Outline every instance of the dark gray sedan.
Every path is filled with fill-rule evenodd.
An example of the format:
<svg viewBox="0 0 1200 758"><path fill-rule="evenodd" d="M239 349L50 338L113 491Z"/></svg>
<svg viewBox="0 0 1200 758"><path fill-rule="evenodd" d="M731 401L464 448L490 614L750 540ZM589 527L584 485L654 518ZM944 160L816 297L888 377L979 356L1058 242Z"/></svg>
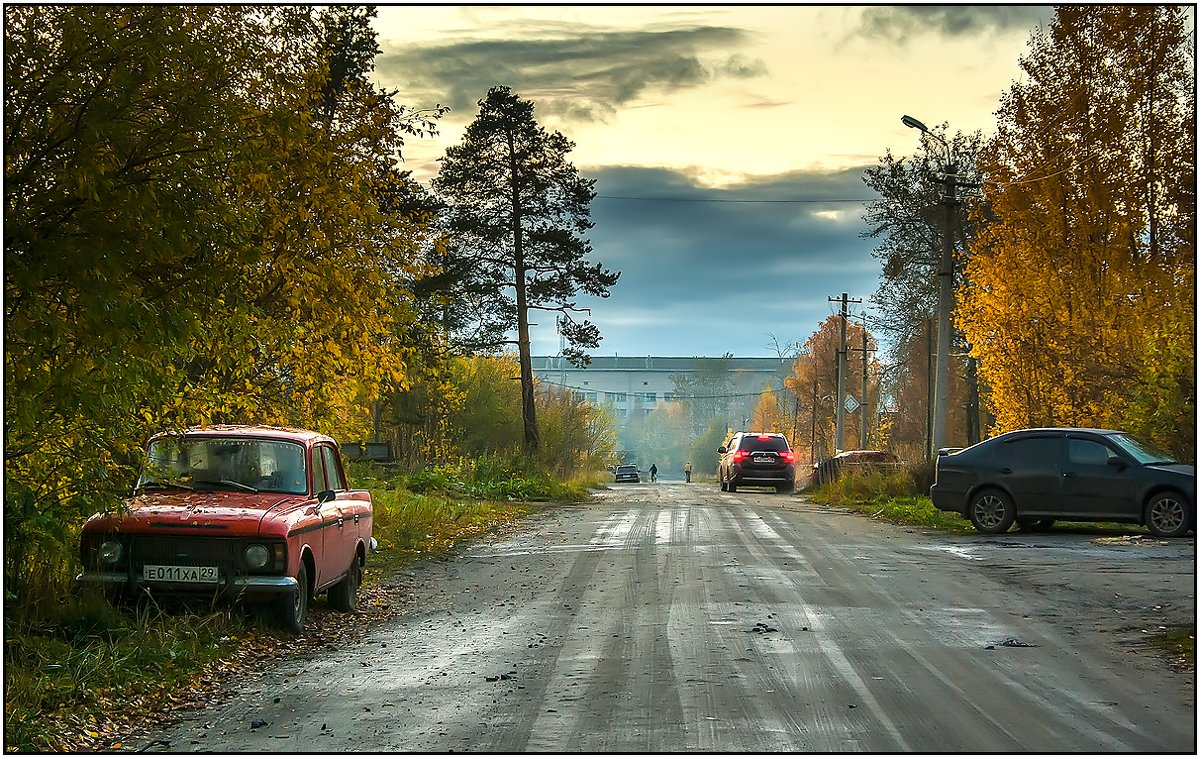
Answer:
<svg viewBox="0 0 1200 758"><path fill-rule="evenodd" d="M940 451L930 496L937 509L959 513L970 519L978 531L991 534L1005 532L1015 523L1024 530L1048 529L1056 519L1144 524L1153 535L1161 537L1183 536L1195 526L1195 469L1121 431L1080 428L1042 428L1008 432L956 452Z"/></svg>

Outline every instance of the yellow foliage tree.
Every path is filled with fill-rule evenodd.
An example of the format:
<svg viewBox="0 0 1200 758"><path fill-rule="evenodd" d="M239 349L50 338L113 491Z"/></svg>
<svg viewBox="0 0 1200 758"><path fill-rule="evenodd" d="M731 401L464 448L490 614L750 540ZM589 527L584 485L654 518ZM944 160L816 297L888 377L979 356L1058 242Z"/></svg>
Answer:
<svg viewBox="0 0 1200 758"><path fill-rule="evenodd" d="M1194 238L1194 195L1177 188L1194 185L1194 78L1180 53L1187 41L1181 9L1155 6L1060 7L1049 31L1034 34L1030 55L1021 61L1029 81L1011 87L999 112L999 131L982 156L989 217L973 248L957 314L990 392L986 398L999 430L1042 425L1121 426L1141 431L1177 453L1194 451Z"/></svg>

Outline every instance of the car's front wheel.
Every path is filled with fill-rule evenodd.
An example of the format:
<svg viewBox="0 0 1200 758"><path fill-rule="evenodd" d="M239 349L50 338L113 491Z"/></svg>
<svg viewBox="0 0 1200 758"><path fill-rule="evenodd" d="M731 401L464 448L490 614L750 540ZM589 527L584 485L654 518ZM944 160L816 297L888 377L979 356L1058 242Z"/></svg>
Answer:
<svg viewBox="0 0 1200 758"><path fill-rule="evenodd" d="M1188 507L1181 496L1173 492L1164 492L1154 496L1146 507L1145 516L1145 524L1150 532L1157 537L1176 537L1184 535L1192 525Z"/></svg>
<svg viewBox="0 0 1200 758"><path fill-rule="evenodd" d="M309 594L309 583L306 566L302 561L296 578L298 583L297 590L294 595L284 596L277 601L277 619L284 630L294 633L299 634L303 629L307 614Z"/></svg>
<svg viewBox="0 0 1200 758"><path fill-rule="evenodd" d="M355 556L347 574L342 580L329 589L328 594L329 603L335 610L350 612L357 609L357 592L361 583L362 569L357 556Z"/></svg>
<svg viewBox="0 0 1200 758"><path fill-rule="evenodd" d="M1015 508L1010 498L1000 490L991 489L982 491L975 496L971 502L968 515L973 525L978 531L989 534L997 534L1007 532L1015 520Z"/></svg>

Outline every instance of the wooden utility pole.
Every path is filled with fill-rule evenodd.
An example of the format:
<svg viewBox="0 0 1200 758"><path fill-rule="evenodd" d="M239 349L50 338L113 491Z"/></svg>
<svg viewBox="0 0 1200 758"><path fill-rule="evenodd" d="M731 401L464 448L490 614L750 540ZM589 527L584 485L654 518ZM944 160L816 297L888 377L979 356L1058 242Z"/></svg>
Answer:
<svg viewBox="0 0 1200 758"><path fill-rule="evenodd" d="M829 302L841 302L840 317L840 337L837 358L837 391L835 400L836 404L835 454L844 450L844 416L845 412L844 403L845 380L846 368L845 364L847 351L846 342L846 327L848 316L848 303L862 303L860 299L850 300L847 293L842 293L841 298L828 297Z"/></svg>

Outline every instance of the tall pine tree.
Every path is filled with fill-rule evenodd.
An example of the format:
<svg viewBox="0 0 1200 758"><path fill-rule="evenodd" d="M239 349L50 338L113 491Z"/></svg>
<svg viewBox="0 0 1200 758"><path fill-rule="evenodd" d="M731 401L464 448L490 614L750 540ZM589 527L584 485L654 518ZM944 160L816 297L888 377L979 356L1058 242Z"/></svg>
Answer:
<svg viewBox="0 0 1200 758"><path fill-rule="evenodd" d="M448 148L432 187L446 205L450 251L464 277L459 283L465 297L479 304L480 332L495 335L516 332L520 366L525 449L535 453L539 446L530 355L530 310L557 312L560 330L569 345L565 352L575 365L587 365L586 349L599 346L599 329L588 320L576 321L574 315L588 312L573 300L580 293L606 298L620 275L586 260L592 248L584 235L592 226L590 211L595 181L582 177L566 157L574 145L558 132L548 132L535 121L533 102L522 100L506 86L496 86L479 102L480 112L467 129L462 144Z"/></svg>

